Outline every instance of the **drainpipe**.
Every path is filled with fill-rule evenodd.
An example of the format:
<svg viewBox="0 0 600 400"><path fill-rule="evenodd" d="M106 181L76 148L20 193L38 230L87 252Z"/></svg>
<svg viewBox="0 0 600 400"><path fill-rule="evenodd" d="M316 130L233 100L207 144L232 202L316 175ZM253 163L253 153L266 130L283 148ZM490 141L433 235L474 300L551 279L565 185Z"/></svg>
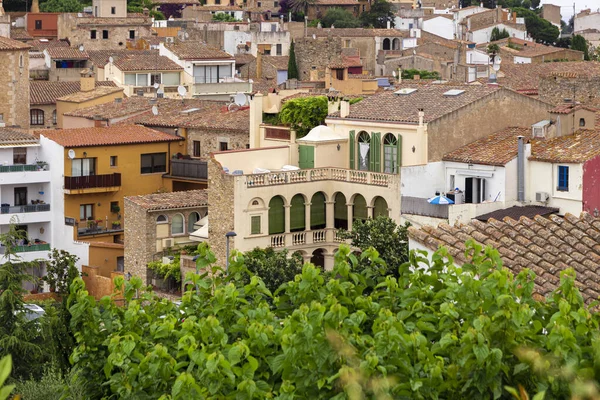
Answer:
<svg viewBox="0 0 600 400"><path fill-rule="evenodd" d="M517 195L517 199L520 203L525 201L525 176L524 178L525 170L524 172L525 167L524 163L525 161L524 146L524 136L518 136L518 144L517 167L518 191Z"/></svg>

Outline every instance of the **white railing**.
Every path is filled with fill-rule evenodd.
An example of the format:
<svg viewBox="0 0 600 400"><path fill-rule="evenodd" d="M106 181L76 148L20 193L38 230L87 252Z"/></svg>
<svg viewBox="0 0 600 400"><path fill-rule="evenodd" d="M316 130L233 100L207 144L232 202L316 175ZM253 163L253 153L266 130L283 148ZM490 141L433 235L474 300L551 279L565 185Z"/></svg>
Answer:
<svg viewBox="0 0 600 400"><path fill-rule="evenodd" d="M286 248L301 247L316 245L334 245L342 243L350 243L350 239L345 239L338 236L338 230L334 228L325 228L327 229L311 230L285 233L256 237L250 237L245 239L251 242L256 239L258 241L263 244L255 244L258 246L269 246L273 248Z"/></svg>
<svg viewBox="0 0 600 400"><path fill-rule="evenodd" d="M287 171L273 172L262 174L256 174L242 175L247 188L266 186L288 184L327 180L331 180L387 187L399 176L397 174L393 174L337 168L328 167L326 168L306 169L294 171Z"/></svg>
<svg viewBox="0 0 600 400"><path fill-rule="evenodd" d="M306 232L299 232L297 233L293 233L292 236L292 245L294 246L306 244Z"/></svg>
<svg viewBox="0 0 600 400"><path fill-rule="evenodd" d="M340 232L336 230L334 233L334 242L338 243L342 243L347 241L347 239L340 237L339 233Z"/></svg>
<svg viewBox="0 0 600 400"><path fill-rule="evenodd" d="M280 234L278 235L272 235L270 239L271 239L271 247L276 248L286 247L285 246L285 234Z"/></svg>
<svg viewBox="0 0 600 400"><path fill-rule="evenodd" d="M313 243L321 243L326 241L326 232L328 232L324 229L320 230L317 230L312 232L313 239Z"/></svg>

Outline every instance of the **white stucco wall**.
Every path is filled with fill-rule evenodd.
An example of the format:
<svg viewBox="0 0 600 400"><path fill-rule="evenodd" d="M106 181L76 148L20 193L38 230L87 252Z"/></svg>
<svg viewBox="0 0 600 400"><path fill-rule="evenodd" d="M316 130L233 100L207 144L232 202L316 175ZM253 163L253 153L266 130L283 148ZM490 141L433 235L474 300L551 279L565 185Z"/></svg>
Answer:
<svg viewBox="0 0 600 400"><path fill-rule="evenodd" d="M514 64L530 64L532 61L530 57L515 56L514 59Z"/></svg>
<svg viewBox="0 0 600 400"><path fill-rule="evenodd" d="M490 62L490 58L487 53L483 52L479 50L471 50L467 52L466 56L467 64L469 64L488 65Z"/></svg>
<svg viewBox="0 0 600 400"><path fill-rule="evenodd" d="M454 21L444 17L437 17L422 21L423 31L451 40L454 39L455 29L455 25Z"/></svg>
<svg viewBox="0 0 600 400"><path fill-rule="evenodd" d="M590 29L600 29L600 12L595 12L588 15L584 15L574 18L574 32L576 33L583 30Z"/></svg>
<svg viewBox="0 0 600 400"><path fill-rule="evenodd" d="M474 31L468 33L470 40L478 44L482 43L486 43L490 41L492 30L496 27L501 31L505 28L510 35L510 37L516 38L524 40L528 39L527 38L527 32L525 31L519 30L503 24L499 24L497 25L488 27Z"/></svg>
<svg viewBox="0 0 600 400"><path fill-rule="evenodd" d="M526 199L531 202L535 201L536 192L546 192L551 196L547 204L550 207L559 207L561 215L568 212L578 216L582 210L583 176L583 164L569 164L565 163L557 164L545 162L534 161L530 161L528 170L526 170ZM561 191L557 190L558 180L558 165L569 166L569 191Z"/></svg>
<svg viewBox="0 0 600 400"><path fill-rule="evenodd" d="M448 189L445 181L444 162L436 162L423 165L402 167L401 174L400 195L405 196L423 198L428 198L434 196L436 191L443 191Z"/></svg>
<svg viewBox="0 0 600 400"><path fill-rule="evenodd" d="M223 49L227 52L234 55L238 53L237 46L240 44L245 44L251 41L252 36L250 32L234 31L223 31L224 39L224 44Z"/></svg>

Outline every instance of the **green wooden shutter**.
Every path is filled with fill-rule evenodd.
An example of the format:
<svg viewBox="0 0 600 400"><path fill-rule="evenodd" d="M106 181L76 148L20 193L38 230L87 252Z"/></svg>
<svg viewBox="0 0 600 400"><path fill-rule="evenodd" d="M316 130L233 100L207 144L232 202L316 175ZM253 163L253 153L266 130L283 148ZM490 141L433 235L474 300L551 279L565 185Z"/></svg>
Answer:
<svg viewBox="0 0 600 400"><path fill-rule="evenodd" d="M400 173L402 165L402 135L399 134L397 137L397 164L396 173Z"/></svg>
<svg viewBox="0 0 600 400"><path fill-rule="evenodd" d="M346 197L341 193L337 193L335 197L334 209L334 213L335 227L338 228L342 228L347 229L348 211L346 203Z"/></svg>
<svg viewBox="0 0 600 400"><path fill-rule="evenodd" d="M366 220L368 215L367 210L367 206L365 198L361 195L356 195L354 200L353 211L353 221L360 220Z"/></svg>
<svg viewBox="0 0 600 400"><path fill-rule="evenodd" d="M297 231L305 229L305 201L303 195L296 195L291 199L290 222L290 231Z"/></svg>
<svg viewBox="0 0 600 400"><path fill-rule="evenodd" d="M284 233L285 229L285 215L283 198L280 196L275 196L270 200L269 205L269 235Z"/></svg>
<svg viewBox="0 0 600 400"><path fill-rule="evenodd" d="M355 169L355 132L356 131L352 130L349 133L349 160L350 164L349 168L351 169Z"/></svg>
<svg viewBox="0 0 600 400"><path fill-rule="evenodd" d="M299 167L302 169L307 169L314 168L314 147L305 145L299 145Z"/></svg>
<svg viewBox="0 0 600 400"><path fill-rule="evenodd" d="M377 197L375 200L374 205L373 216L374 218L381 215L382 216L388 217L388 207L387 203L385 199L381 197Z"/></svg>
<svg viewBox="0 0 600 400"><path fill-rule="evenodd" d="M325 198L324 193L318 192L313 195L311 200L310 217L310 229L322 229L326 227L326 209Z"/></svg>
<svg viewBox="0 0 600 400"><path fill-rule="evenodd" d="M371 132L370 156L370 170L376 172L381 172L381 132Z"/></svg>
<svg viewBox="0 0 600 400"><path fill-rule="evenodd" d="M261 232L261 217L259 216L252 216L251 219L251 234L260 234Z"/></svg>

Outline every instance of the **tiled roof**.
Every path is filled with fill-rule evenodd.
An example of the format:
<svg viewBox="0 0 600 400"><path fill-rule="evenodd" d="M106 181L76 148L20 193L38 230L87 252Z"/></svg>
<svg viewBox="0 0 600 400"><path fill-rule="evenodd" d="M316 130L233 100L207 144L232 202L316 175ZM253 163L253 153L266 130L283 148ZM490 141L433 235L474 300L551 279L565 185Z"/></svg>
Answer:
<svg viewBox="0 0 600 400"><path fill-rule="evenodd" d="M198 0L160 0L155 3L155 4L159 5L166 4L173 4L188 5L192 5L197 4L195 5L199 5L202 3Z"/></svg>
<svg viewBox="0 0 600 400"><path fill-rule="evenodd" d="M308 28L308 36L316 35L318 37L328 37L330 34L335 37L408 37L410 33L392 29L383 29L361 28Z"/></svg>
<svg viewBox="0 0 600 400"><path fill-rule="evenodd" d="M227 103L223 102L190 99L186 99L183 106L181 100L173 99L163 99L158 105L158 115L154 116L150 110L123 121L123 123L129 124L133 123L147 126L166 127L176 128L177 127L207 129L217 131L221 130L236 131L244 133L249 132L249 111L248 107L230 111L227 110Z"/></svg>
<svg viewBox="0 0 600 400"><path fill-rule="evenodd" d="M31 46L22 42L6 37L0 36L0 51L13 50L26 50L31 48Z"/></svg>
<svg viewBox="0 0 600 400"><path fill-rule="evenodd" d="M544 55L547 55L565 50L566 49L552 46L538 46L534 47L526 46L521 51L517 51L515 55L523 57L532 57ZM583 61L583 52L578 52L580 53ZM577 52L577 50L573 50L571 51Z"/></svg>
<svg viewBox="0 0 600 400"><path fill-rule="evenodd" d="M236 65L244 65L249 63L255 60L257 58L251 54L247 53L248 54L237 54L234 56Z"/></svg>
<svg viewBox="0 0 600 400"><path fill-rule="evenodd" d="M58 82L50 81L30 81L30 105L56 104L56 99L71 94L79 92L80 88L80 81L56 81ZM96 87L101 86L107 86L116 88L116 84L111 81L96 81Z"/></svg>
<svg viewBox="0 0 600 400"><path fill-rule="evenodd" d="M587 106L582 104L572 103L565 103L557 106L548 112L558 114L569 114L575 111L584 109L585 110L593 112L597 112L598 110L592 107Z"/></svg>
<svg viewBox="0 0 600 400"><path fill-rule="evenodd" d="M0 147L12 147L19 146L34 145L39 143L38 139L33 135L28 133L27 130L23 130L9 127L0 127Z"/></svg>
<svg viewBox="0 0 600 400"><path fill-rule="evenodd" d="M152 45L160 45L158 44L163 43L167 40L163 37L161 37L154 35L150 36L143 37L141 38L149 44Z"/></svg>
<svg viewBox="0 0 600 400"><path fill-rule="evenodd" d="M132 96L134 97L124 98L118 103L113 101L71 111L64 114L66 116L71 116L89 119L93 119L97 117L106 120L123 117L130 117L140 113L151 110L153 104L150 103L148 97ZM171 101L171 99L157 99L158 106L164 102Z"/></svg>
<svg viewBox="0 0 600 400"><path fill-rule="evenodd" d="M208 205L208 198L206 190L188 190L190 191L178 192L172 192L134 196L126 197L125 199L135 204L148 211L167 210L171 209L184 208L203 207Z"/></svg>
<svg viewBox="0 0 600 400"><path fill-rule="evenodd" d="M140 54L128 54L124 56L113 57L114 61L113 63L120 71L173 71L183 70L183 68L179 65L165 56Z"/></svg>
<svg viewBox="0 0 600 400"><path fill-rule="evenodd" d="M124 91L121 87L101 86L96 86L94 90L84 92L80 91L60 97L56 100L67 102L79 103L91 100L105 96L111 94Z"/></svg>
<svg viewBox="0 0 600 400"><path fill-rule="evenodd" d="M361 120L418 123L418 109L424 109L424 122L430 122L494 93L502 89L495 85L443 85L439 84L417 85L411 83L407 84L403 83L392 90L382 91L357 103L350 106L350 113L347 118ZM405 95L395 94L395 91L402 88L418 89L412 93ZM443 95L451 89L463 90L463 93L455 96ZM330 116L339 118L339 111Z"/></svg>
<svg viewBox="0 0 600 400"><path fill-rule="evenodd" d="M158 50L90 50L87 51L90 60L96 68L104 68L107 63L108 63L111 56L116 59L116 58L126 56L130 54L155 55L154 56L158 55Z"/></svg>
<svg viewBox="0 0 600 400"><path fill-rule="evenodd" d="M431 250L436 250L440 246L445 246L459 264L469 261L465 256L465 241L472 239L481 244L495 247L499 252L503 265L516 274L524 268L529 268L537 275L534 282L536 292L545 296L560 285L560 272L571 267L577 272L576 283L586 301L596 300L600 295L600 219L593 217L586 212L578 218L568 213L563 217L552 215L548 218L537 216L532 219L523 217L518 220L507 218L501 221L492 219L485 223L474 219L468 224L452 226L441 224L436 228L426 226L420 229L409 227L408 232L410 238Z"/></svg>
<svg viewBox="0 0 600 400"><path fill-rule="evenodd" d="M600 62L590 61L585 62L581 61L575 61L571 62L552 62L542 63L518 64L502 63L499 78L499 83L520 92L527 92L533 94L537 94L537 90L540 82L540 77L549 75L553 73L574 73L583 76L596 76L600 75Z"/></svg>
<svg viewBox="0 0 600 400"><path fill-rule="evenodd" d="M171 51L182 60L200 60L204 59L208 60L213 59L233 59L233 56L226 52L216 48L210 47L205 42L191 41L183 41L185 42L169 43L165 44L165 47Z"/></svg>
<svg viewBox="0 0 600 400"><path fill-rule="evenodd" d="M96 127L56 130L49 130L39 131L40 134L66 148L77 147L87 147L136 144L166 142L183 140L183 138L155 130L139 125L117 125L108 127Z"/></svg>
<svg viewBox="0 0 600 400"><path fill-rule="evenodd" d="M575 134L563 136L551 139L533 141L530 160L558 163L582 163L587 161L600 155L600 130L578 130Z"/></svg>
<svg viewBox="0 0 600 400"><path fill-rule="evenodd" d="M559 212L559 208L541 206L529 205L527 206L515 206L504 209L498 210L485 214L476 217L477 220L486 222L490 219L502 220L506 217L516 220L520 219L522 217L533 218L538 215L545 216L552 214L556 214Z"/></svg>
<svg viewBox="0 0 600 400"><path fill-rule="evenodd" d="M43 58L41 59L45 58L43 54L41 53L30 53L29 56L30 59L39 58ZM31 67L30 69L32 69Z"/></svg>
<svg viewBox="0 0 600 400"><path fill-rule="evenodd" d="M443 160L455 162L488 165L503 166L512 160L517 157L518 143L517 136L523 136L527 138L531 135L531 128L517 127L510 127L495 133L485 138L480 139L464 146L443 156Z"/></svg>
<svg viewBox="0 0 600 400"><path fill-rule="evenodd" d="M76 22L78 26L87 26L91 27L96 26L142 26L144 25L151 26L152 22L151 17L146 17L142 14L136 13L128 13L127 18L113 18L109 17L105 18L84 16L85 17L77 17Z"/></svg>
<svg viewBox="0 0 600 400"><path fill-rule="evenodd" d="M17 28L11 27L10 32L10 38L16 40L20 41L27 40L33 40L33 37L29 34L25 28Z"/></svg>
<svg viewBox="0 0 600 400"><path fill-rule="evenodd" d="M287 56L263 56L263 63L268 63L272 65L276 70L286 70L287 72L288 67L289 57Z"/></svg>
<svg viewBox="0 0 600 400"><path fill-rule="evenodd" d="M358 6L359 4L360 3L356 0L316 0L315 4L320 5L329 5L333 6L338 5L354 5Z"/></svg>
<svg viewBox="0 0 600 400"><path fill-rule="evenodd" d="M259 80L255 80L253 84L252 85L253 93L263 93L261 94L273 93L277 91L278 86L276 80L272 79L270 80L266 79L263 79Z"/></svg>
<svg viewBox="0 0 600 400"><path fill-rule="evenodd" d="M41 40L38 39L34 40L29 43L32 47L31 51L42 51L47 48L54 47L69 47L69 43L65 40Z"/></svg>
<svg viewBox="0 0 600 400"><path fill-rule="evenodd" d="M81 52L78 48L68 47L51 47L44 49L49 55L51 59L68 60L85 60L89 59L89 55L85 50Z"/></svg>

